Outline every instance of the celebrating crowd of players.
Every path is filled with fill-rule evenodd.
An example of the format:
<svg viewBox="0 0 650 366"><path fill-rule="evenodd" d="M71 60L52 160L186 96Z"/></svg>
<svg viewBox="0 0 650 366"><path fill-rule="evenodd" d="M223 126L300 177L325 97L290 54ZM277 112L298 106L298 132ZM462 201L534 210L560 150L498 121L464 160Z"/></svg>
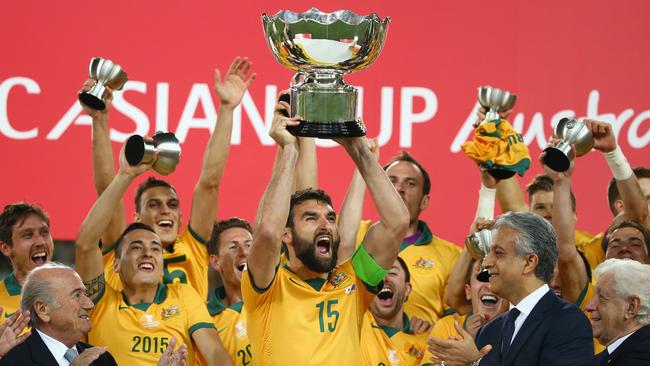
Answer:
<svg viewBox="0 0 650 366"><path fill-rule="evenodd" d="M121 150L116 173L107 119L112 97L109 89L103 112L83 105L84 111L92 117L94 181L98 197L80 227L76 243L75 269L51 262L54 250L48 215L36 204L9 203L0 215L0 250L11 262L13 272L0 283L0 303L5 315L0 326L0 365L50 364L55 365L374 365L538 365L650 365L650 217L650 169L630 168L607 123L585 120L596 144L609 164L613 176L607 198L614 218L610 227L596 237L576 229L577 207L571 188L575 159L567 172L557 172L542 163L546 174L535 178L528 187L528 206L516 177L499 181L481 171L477 210L469 233L486 228L494 230L490 251L482 261L472 258L466 250L434 235L434 228L418 218L435 199L427 169L406 151L381 167L377 143L362 137L337 139L357 167L338 215L329 196L317 187L314 140L292 136L286 128L300 123L299 117L288 118L289 104L278 100L270 133L278 146L273 172L252 223L236 217L218 221L218 191L228 156L234 111L254 78L248 58L236 58L225 75L215 70L215 91L219 99L218 122L205 150L200 176L193 193L189 221L183 226L179 194L169 182L149 177L136 188L134 223L128 224L122 200L124 193L153 163L130 166ZM367 188L381 219L374 223L363 220L362 206ZM53 356L40 363L28 352L43 342ZM219 273L222 286L208 293L208 267ZM487 268L490 282L480 282L478 274ZM493 220L496 201L505 215ZM95 81L88 80L82 90L89 90Z"/></svg>

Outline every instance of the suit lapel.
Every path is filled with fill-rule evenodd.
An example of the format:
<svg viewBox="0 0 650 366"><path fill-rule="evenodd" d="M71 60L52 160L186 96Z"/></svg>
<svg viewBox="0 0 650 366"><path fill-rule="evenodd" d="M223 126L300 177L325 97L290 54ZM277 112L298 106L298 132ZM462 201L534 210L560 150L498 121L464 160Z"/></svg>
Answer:
<svg viewBox="0 0 650 366"><path fill-rule="evenodd" d="M526 344L528 339L543 322L545 318L546 313L551 310L556 297L552 291L548 291L539 301L528 316L517 333L506 357L503 363L504 366L513 364L514 359L521 350L524 344Z"/></svg>
<svg viewBox="0 0 650 366"><path fill-rule="evenodd" d="M31 353L32 361L36 364L46 366L57 365L58 363L49 350L36 330L32 328L32 334L26 342L28 342Z"/></svg>

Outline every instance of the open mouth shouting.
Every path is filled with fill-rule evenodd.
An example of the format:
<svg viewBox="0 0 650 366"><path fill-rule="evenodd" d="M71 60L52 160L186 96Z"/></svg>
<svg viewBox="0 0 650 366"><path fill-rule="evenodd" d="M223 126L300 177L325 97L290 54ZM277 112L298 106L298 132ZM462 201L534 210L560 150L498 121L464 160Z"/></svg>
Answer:
<svg viewBox="0 0 650 366"><path fill-rule="evenodd" d="M32 263L36 266L40 266L46 263L47 263L47 258L48 256L46 251L42 250L35 251L37 252L32 253L31 258L30 256Z"/></svg>
<svg viewBox="0 0 650 366"><path fill-rule="evenodd" d="M247 264L245 260L243 260L237 265L236 266L237 271L242 272L247 269Z"/></svg>
<svg viewBox="0 0 650 366"><path fill-rule="evenodd" d="M380 306L389 306L393 305L394 301L394 291L388 287L384 287L376 296L378 300Z"/></svg>
<svg viewBox="0 0 650 366"><path fill-rule="evenodd" d="M170 219L162 219L158 221L157 220L156 225L159 227L164 230L169 230L173 229L174 225L174 222Z"/></svg>
<svg viewBox="0 0 650 366"><path fill-rule="evenodd" d="M331 254L332 240L332 236L328 234L323 234L325 235L320 235L316 237L316 249L318 254L325 256L330 256Z"/></svg>
<svg viewBox="0 0 650 366"><path fill-rule="evenodd" d="M499 299L496 295L492 294L484 294L480 296L481 305L482 304L484 308L496 310Z"/></svg>

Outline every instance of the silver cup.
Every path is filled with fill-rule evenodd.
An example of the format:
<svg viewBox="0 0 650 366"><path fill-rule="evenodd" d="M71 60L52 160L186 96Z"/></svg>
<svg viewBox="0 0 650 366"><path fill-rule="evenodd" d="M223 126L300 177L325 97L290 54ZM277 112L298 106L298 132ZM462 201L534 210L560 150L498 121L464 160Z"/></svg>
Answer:
<svg viewBox="0 0 650 366"><path fill-rule="evenodd" d="M127 161L130 165L137 165L141 163L150 163L153 159L154 153L158 152L158 156L152 168L161 175L168 175L174 172L180 158L181 148L178 140L173 133L158 131L152 137L152 141L148 141L139 135L133 135L127 139L125 150L125 154Z"/></svg>
<svg viewBox="0 0 650 366"><path fill-rule="evenodd" d="M98 81L89 91L80 93L79 98L83 103L94 109L103 110L107 107L104 101L106 88L107 86L114 90L121 90L128 79L125 71L118 65L109 60L97 57L91 59L89 67L89 78Z"/></svg>
<svg viewBox="0 0 650 366"><path fill-rule="evenodd" d="M357 110L358 90L352 86L344 83L343 75L367 68L375 61L383 47L390 18L381 19L374 13L364 16L343 9L328 14L313 8L303 13L284 10L272 16L263 13L262 21L268 46L279 63L297 72L291 83L291 114L302 116L302 123L298 126L292 126L287 129L294 135L328 138L337 137L353 137L366 135L366 128L357 118Z"/></svg>
<svg viewBox="0 0 650 366"><path fill-rule="evenodd" d="M555 127L553 137L557 138L561 140L555 147L547 147L544 151L546 154L543 160L546 165L557 172L563 172L569 169L570 161L573 156L579 157L588 153L594 147L594 142L592 133L582 121L566 118L562 118ZM576 146L574 152L572 145Z"/></svg>
<svg viewBox="0 0 650 366"><path fill-rule="evenodd" d="M465 240L465 248L472 257L479 260L485 257L489 251L490 242L492 238L492 234L491 230L487 229L483 229L467 236Z"/></svg>
<svg viewBox="0 0 650 366"><path fill-rule="evenodd" d="M507 91L489 86L483 86L478 88L478 98L480 105L489 110L488 111L484 120L485 121L499 119L499 111L506 111L513 108L516 102L517 96Z"/></svg>

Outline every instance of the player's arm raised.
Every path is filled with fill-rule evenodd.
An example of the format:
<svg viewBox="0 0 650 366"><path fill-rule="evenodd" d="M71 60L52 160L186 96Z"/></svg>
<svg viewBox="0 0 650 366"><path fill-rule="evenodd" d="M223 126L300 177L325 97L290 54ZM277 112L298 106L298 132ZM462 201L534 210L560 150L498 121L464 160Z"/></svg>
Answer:
<svg viewBox="0 0 650 366"><path fill-rule="evenodd" d="M409 214L407 208L369 147L365 138L349 138L337 139L338 143L342 145L352 159L367 185L380 217L380 221L371 227L365 237L363 243L365 249L378 265L384 268L390 268L398 255L400 245L407 231L409 222Z"/></svg>
<svg viewBox="0 0 650 366"><path fill-rule="evenodd" d="M282 242L282 237L289 212L290 201L295 173L295 166L298 156L297 138L289 133L286 129L287 125L299 125L299 117L287 118L281 112L290 110L289 104L282 101L276 105L276 109L270 132L271 137L277 142L280 147L275 162L271 179L264 193L256 220L257 224L254 234L253 243L248 256L248 270L257 289L266 289L274 279L275 269L279 262Z"/></svg>
<svg viewBox="0 0 650 366"><path fill-rule="evenodd" d="M193 194L190 222L193 231L206 241L210 236L214 223L217 218L218 206L218 189L222 179L230 148L234 109L239 105L245 92L255 78L255 74L248 76L252 63L246 58L236 57L231 64L229 69L223 79L219 70L215 70L215 79L214 88L220 100L218 116L214 131L210 137L204 155L201 173Z"/></svg>
<svg viewBox="0 0 650 366"><path fill-rule="evenodd" d="M109 185L96 200L79 229L76 242L76 269L88 289L88 295L93 301L100 296L105 285L104 280L104 269L101 250L97 243L111 220L113 212L116 208L123 194L136 177L151 167L152 163L135 166L130 166L126 160L123 147L120 153L120 169Z"/></svg>
<svg viewBox="0 0 650 366"><path fill-rule="evenodd" d="M616 141L611 125L608 123L587 119L583 121L591 132L594 139L594 148L602 152L605 157L615 179L618 190L619 190L624 212L625 219L634 221L650 229L650 219L647 201L643 194L637 179L626 158Z"/></svg>

